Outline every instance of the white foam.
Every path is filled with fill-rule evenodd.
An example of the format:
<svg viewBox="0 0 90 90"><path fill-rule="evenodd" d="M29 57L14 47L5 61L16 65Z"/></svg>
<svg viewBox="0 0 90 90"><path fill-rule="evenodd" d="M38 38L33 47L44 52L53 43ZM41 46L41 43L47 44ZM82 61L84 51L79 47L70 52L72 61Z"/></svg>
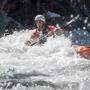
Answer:
<svg viewBox="0 0 90 90"><path fill-rule="evenodd" d="M27 31L15 32L14 34L4 37L0 38L0 73L6 72L8 69L13 68L19 72L28 72L35 71L43 73L48 75L52 75L55 77L51 78L47 78L48 81L49 79L56 82L61 78L59 74L61 68L62 69L64 67L70 66L78 64L79 61L83 61L83 59L79 58L76 53L74 49L71 45L71 44L70 40L66 38L62 35L55 38L50 37L46 43L44 45L40 46L27 46L23 43L30 37L31 32L29 30L25 30ZM19 90L18 87L15 89L13 90ZM72 80L73 78L73 76L71 76ZM23 90L26 90L24 87ZM63 72L64 73L67 71ZM58 71L59 69L59 73ZM68 75L66 76L68 77ZM69 78L70 80L70 76ZM66 80L66 77L65 78Z"/></svg>

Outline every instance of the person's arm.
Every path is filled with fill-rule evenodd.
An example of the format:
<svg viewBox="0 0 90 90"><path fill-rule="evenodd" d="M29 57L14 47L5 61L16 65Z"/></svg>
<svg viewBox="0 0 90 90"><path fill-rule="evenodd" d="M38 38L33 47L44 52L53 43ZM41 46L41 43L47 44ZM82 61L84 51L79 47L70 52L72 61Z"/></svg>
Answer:
<svg viewBox="0 0 90 90"><path fill-rule="evenodd" d="M55 35L55 32L57 28L55 26L51 25L49 26L48 27L48 32L47 36L50 37L51 36L55 37L56 33Z"/></svg>
<svg viewBox="0 0 90 90"><path fill-rule="evenodd" d="M47 36L48 37L52 36L55 37L55 32L53 30L49 30L51 31L48 31Z"/></svg>
<svg viewBox="0 0 90 90"><path fill-rule="evenodd" d="M33 44L31 43L35 43L37 41L38 37L38 33L36 32L36 28L34 31L33 29L29 40L25 42L26 45L31 46Z"/></svg>

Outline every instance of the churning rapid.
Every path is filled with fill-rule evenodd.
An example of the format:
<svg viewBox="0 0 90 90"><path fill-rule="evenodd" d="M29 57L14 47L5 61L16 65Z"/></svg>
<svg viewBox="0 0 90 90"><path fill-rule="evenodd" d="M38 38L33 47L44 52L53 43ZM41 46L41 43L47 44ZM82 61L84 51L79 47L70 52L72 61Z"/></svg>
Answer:
<svg viewBox="0 0 90 90"><path fill-rule="evenodd" d="M42 90L90 90L90 61L83 58L80 58L76 53L74 49L71 45L71 43L69 39L64 37L64 35L60 36L58 36L55 38L50 37L46 43L44 45L40 46L27 46L23 43L30 38L30 31L28 30L24 30L26 31L16 32L14 34L10 35L0 38L0 90Z"/></svg>

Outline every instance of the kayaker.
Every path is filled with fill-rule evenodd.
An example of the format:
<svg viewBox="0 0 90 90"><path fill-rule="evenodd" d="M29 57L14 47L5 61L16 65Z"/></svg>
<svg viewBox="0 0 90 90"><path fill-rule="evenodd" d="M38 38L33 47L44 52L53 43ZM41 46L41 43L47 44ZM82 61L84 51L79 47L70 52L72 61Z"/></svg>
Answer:
<svg viewBox="0 0 90 90"><path fill-rule="evenodd" d="M30 41L34 41L34 42L38 41L38 45L39 44L46 42L47 38L48 37L52 36L55 37L55 32L58 28L52 25L47 26L49 25L47 25L45 17L42 15L37 15L34 20L35 20L35 21L37 28L33 30L32 29L32 33L30 39L31 40L26 44L30 43L28 44L32 43Z"/></svg>

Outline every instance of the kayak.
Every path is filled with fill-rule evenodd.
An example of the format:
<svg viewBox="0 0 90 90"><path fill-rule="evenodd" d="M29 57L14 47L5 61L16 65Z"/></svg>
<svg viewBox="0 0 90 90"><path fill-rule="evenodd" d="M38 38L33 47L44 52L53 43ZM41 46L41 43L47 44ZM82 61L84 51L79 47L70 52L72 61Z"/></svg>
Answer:
<svg viewBox="0 0 90 90"><path fill-rule="evenodd" d="M73 45L74 48L77 53L78 54L83 58L90 59L90 47L83 46L77 45Z"/></svg>

